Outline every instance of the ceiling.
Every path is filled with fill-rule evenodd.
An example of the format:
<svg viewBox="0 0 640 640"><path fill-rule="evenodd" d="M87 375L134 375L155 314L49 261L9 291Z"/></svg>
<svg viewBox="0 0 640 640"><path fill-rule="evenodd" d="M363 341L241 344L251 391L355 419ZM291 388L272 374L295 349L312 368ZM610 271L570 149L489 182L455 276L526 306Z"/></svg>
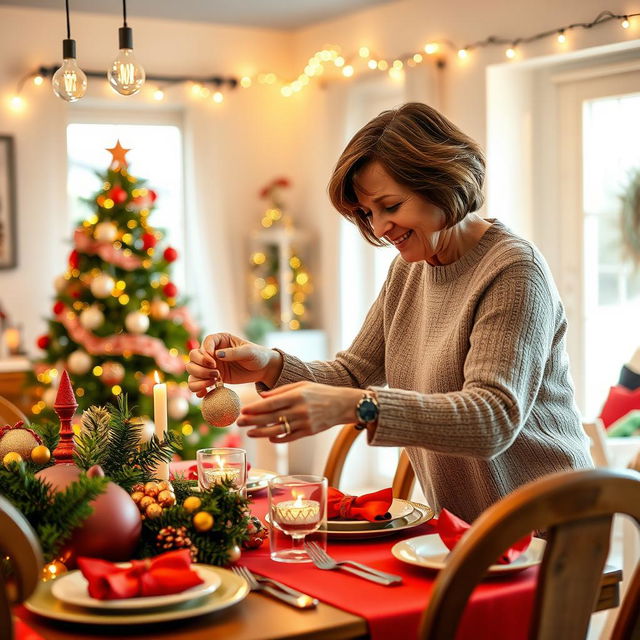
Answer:
<svg viewBox="0 0 640 640"><path fill-rule="evenodd" d="M295 29L357 11L373 5L387 4L399 0L129 0L126 13L131 17L152 17L168 19L282 29ZM121 15L122 5L119 0L71 0L70 5L72 12L80 12ZM64 10L64 0L0 0L0 5L12 5L16 6Z"/></svg>

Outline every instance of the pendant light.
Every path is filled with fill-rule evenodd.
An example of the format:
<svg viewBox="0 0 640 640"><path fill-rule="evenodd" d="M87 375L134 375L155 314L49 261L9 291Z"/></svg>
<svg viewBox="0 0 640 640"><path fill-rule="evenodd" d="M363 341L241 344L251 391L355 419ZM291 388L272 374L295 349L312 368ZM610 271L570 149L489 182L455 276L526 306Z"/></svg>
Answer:
<svg viewBox="0 0 640 640"><path fill-rule="evenodd" d="M76 42L71 37L70 31L69 0L65 0L67 29L67 38L63 40L63 64L54 74L52 78L52 84L54 92L57 96L68 102L75 102L85 95L87 87L87 78L84 72L78 67L76 59Z"/></svg>
<svg viewBox="0 0 640 640"><path fill-rule="evenodd" d="M127 96L137 94L142 87L145 81L145 72L143 68L136 60L133 54L133 42L132 29L127 26L126 7L126 0L123 0L123 27L119 28L119 52L112 64L107 74L108 80L112 88L119 94Z"/></svg>

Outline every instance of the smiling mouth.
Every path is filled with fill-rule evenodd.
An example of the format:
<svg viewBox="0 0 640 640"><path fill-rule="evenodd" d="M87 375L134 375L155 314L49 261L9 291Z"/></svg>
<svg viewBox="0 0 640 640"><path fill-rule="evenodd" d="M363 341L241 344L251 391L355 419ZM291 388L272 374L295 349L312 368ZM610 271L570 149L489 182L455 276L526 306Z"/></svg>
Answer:
<svg viewBox="0 0 640 640"><path fill-rule="evenodd" d="M414 231L410 230L398 238L394 240L391 242L395 245L393 246L398 246L401 244L411 236L413 232Z"/></svg>

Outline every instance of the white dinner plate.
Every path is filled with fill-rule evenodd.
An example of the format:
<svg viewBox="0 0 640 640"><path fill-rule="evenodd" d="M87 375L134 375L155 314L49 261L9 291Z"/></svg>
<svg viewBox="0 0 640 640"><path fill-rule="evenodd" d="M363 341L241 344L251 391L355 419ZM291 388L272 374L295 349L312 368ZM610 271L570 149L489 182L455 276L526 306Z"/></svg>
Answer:
<svg viewBox="0 0 640 640"><path fill-rule="evenodd" d="M221 585L221 579L218 573L211 567L203 565L193 565L194 570L204 582L179 593L156 596L140 597L123 599L101 600L91 597L88 592L87 581L79 570L70 572L59 577L52 584L52 595L64 603L72 605L98 609L112 610L147 609L169 606L204 596L213 592Z"/></svg>
<svg viewBox="0 0 640 640"><path fill-rule="evenodd" d="M35 592L23 605L30 611L44 617L73 623L103 625L132 625L149 624L194 617L225 609L243 600L250 591L245 580L228 570L207 565L207 568L217 573L221 581L220 586L212 593L196 599L161 608L126 612L105 610L96 610L68 605L56 599L52 593L52 581L40 582Z"/></svg>
<svg viewBox="0 0 640 640"><path fill-rule="evenodd" d="M409 564L436 570L444 569L450 551L437 533L415 537L401 541L392 547L392 554L398 559ZM532 538L529 547L511 563L489 565L488 574L497 575L521 571L540 563L545 549L546 542L539 538Z"/></svg>
<svg viewBox="0 0 640 640"><path fill-rule="evenodd" d="M328 520L327 525L328 530L334 531L355 530L366 530L383 528L392 522L401 518L405 518L414 511L413 505L408 501L400 499L393 499L392 503L389 509L390 518L386 520L380 520L372 522L365 520Z"/></svg>
<svg viewBox="0 0 640 640"><path fill-rule="evenodd" d="M278 474L265 470L251 468L248 474L246 489L248 494L254 493L262 490L266 488L269 480Z"/></svg>

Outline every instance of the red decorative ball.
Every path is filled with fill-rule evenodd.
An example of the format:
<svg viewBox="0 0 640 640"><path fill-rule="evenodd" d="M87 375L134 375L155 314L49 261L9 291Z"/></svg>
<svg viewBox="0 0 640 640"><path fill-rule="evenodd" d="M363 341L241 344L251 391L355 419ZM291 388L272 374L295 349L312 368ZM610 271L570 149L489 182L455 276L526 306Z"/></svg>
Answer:
<svg viewBox="0 0 640 640"><path fill-rule="evenodd" d="M70 252L68 259L69 266L73 269L77 269L79 265L79 256L78 252L75 249Z"/></svg>
<svg viewBox="0 0 640 640"><path fill-rule="evenodd" d="M175 284L171 282L170 282L163 286L163 291L166 296L170 298L174 298L177 296L178 290Z"/></svg>
<svg viewBox="0 0 640 640"><path fill-rule="evenodd" d="M198 349L200 345L198 340L194 338L189 338L186 343L186 347L187 351L190 351L194 349Z"/></svg>
<svg viewBox="0 0 640 640"><path fill-rule="evenodd" d="M163 255L164 259L168 262L172 262L176 260L178 258L178 254L176 250L172 247L167 247L164 251Z"/></svg>
<svg viewBox="0 0 640 640"><path fill-rule="evenodd" d="M125 190L118 186L114 186L108 193L108 196L114 203L119 204L126 202L128 196Z"/></svg>
<svg viewBox="0 0 640 640"><path fill-rule="evenodd" d="M126 561L131 559L140 537L142 524L140 514L136 505L125 490L111 481L107 486L106 491L90 503L94 512L74 532L68 545L72 561L79 556L88 556L113 561ZM37 472L37 476L48 483L57 491L63 490L80 476L80 469L70 464L58 464ZM100 467L93 467L86 473L90 477L104 475Z"/></svg>
<svg viewBox="0 0 640 640"><path fill-rule="evenodd" d="M148 195L152 203L153 203L156 201L157 197L157 195L155 191L153 190L149 190L148 193Z"/></svg>
<svg viewBox="0 0 640 640"><path fill-rule="evenodd" d="M37 338L36 345L37 343L38 348L45 350L49 347L51 339L49 335L47 334L43 334Z"/></svg>
<svg viewBox="0 0 640 640"><path fill-rule="evenodd" d="M63 312L65 307L65 304L61 301L56 301L52 309L54 314L57 315Z"/></svg>
<svg viewBox="0 0 640 640"><path fill-rule="evenodd" d="M157 239L155 235L146 231L141 237L143 244L143 248L146 250L155 247L157 243Z"/></svg>

